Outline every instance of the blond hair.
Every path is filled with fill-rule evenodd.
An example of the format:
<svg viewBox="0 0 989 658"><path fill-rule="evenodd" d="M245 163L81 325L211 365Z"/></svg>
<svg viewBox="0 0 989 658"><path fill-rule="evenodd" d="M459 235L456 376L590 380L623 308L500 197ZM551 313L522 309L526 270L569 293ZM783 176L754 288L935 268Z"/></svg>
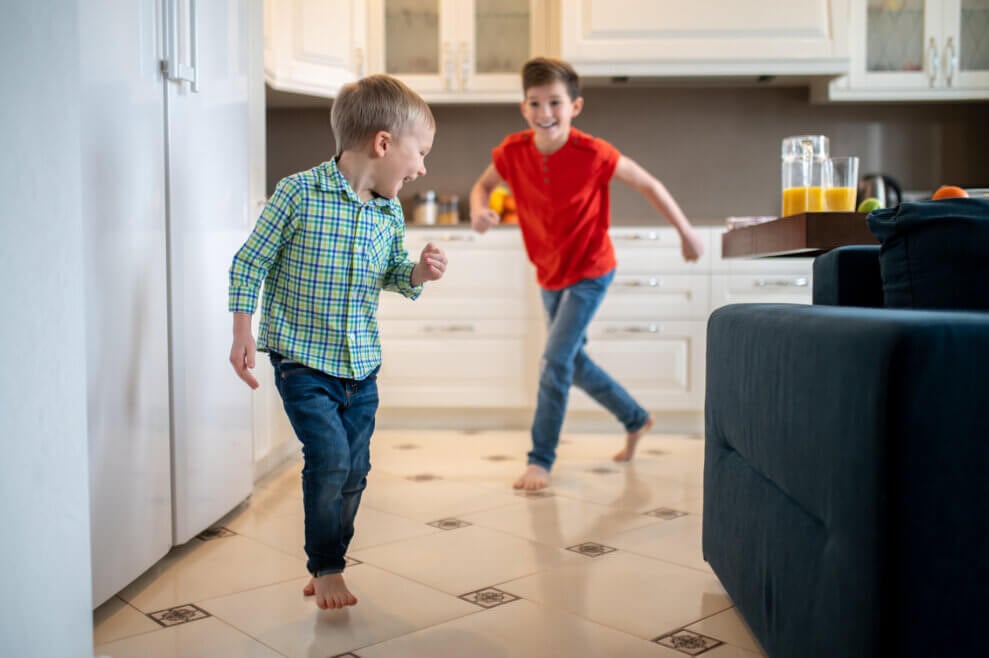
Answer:
<svg viewBox="0 0 989 658"><path fill-rule="evenodd" d="M435 129L435 120L429 106L419 95L398 79L384 74L375 74L343 86L333 103L331 110L331 125L336 143L337 156L344 151L361 147L378 131L387 131L398 137L423 122L431 129Z"/></svg>
<svg viewBox="0 0 989 658"><path fill-rule="evenodd" d="M580 96L580 87L579 76L570 64L560 59L541 57L537 57L526 62L522 70L523 91L527 92L530 88L550 84L557 81L563 83L572 102Z"/></svg>

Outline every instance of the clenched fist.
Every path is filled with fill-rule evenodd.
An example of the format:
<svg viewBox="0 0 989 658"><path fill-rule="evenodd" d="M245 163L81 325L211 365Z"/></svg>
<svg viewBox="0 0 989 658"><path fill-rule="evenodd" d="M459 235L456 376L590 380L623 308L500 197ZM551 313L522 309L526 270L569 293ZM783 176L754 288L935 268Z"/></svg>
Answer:
<svg viewBox="0 0 989 658"><path fill-rule="evenodd" d="M443 275L445 271L447 263L447 258L441 249L430 242L426 244L421 253L419 261L415 266L411 275L411 282L413 286L417 286L427 281L434 281L440 279Z"/></svg>

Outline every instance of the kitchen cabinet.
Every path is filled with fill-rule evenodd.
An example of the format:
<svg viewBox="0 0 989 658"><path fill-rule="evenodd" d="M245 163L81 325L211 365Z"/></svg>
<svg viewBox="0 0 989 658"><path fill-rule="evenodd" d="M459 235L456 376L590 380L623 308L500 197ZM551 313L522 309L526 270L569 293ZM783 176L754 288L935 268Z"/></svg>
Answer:
<svg viewBox="0 0 989 658"><path fill-rule="evenodd" d="M579 73L586 76L821 75L846 73L848 64L847 43L843 26L847 18L847 0L737 0L733 2L714 0L674 0L663 2L651 0L585 0L560 3L560 55L575 65Z"/></svg>
<svg viewBox="0 0 989 658"><path fill-rule="evenodd" d="M264 0L264 61L266 81L273 89L295 93L327 97L334 97L341 86L367 74L367 0Z"/></svg>
<svg viewBox="0 0 989 658"><path fill-rule="evenodd" d="M827 91L829 100L891 101L910 100L957 100L989 98L989 3L984 0L851 0L850 43L851 67L848 75L830 82Z"/></svg>
<svg viewBox="0 0 989 658"><path fill-rule="evenodd" d="M382 365L378 378L382 408L515 408L529 405L534 394L530 378L536 363L529 340L533 272L526 259L518 230L498 229L481 236L466 228L443 229L410 229L405 243L413 260L417 260L423 246L430 241L442 248L449 259L446 274L441 280L427 283L421 296L414 302L388 291L381 294L378 317L382 348Z"/></svg>
<svg viewBox="0 0 989 658"><path fill-rule="evenodd" d="M396 75L430 102L519 102L522 97L519 74L523 64L533 56L544 53L548 37L546 0L368 0L368 42L371 70Z"/></svg>

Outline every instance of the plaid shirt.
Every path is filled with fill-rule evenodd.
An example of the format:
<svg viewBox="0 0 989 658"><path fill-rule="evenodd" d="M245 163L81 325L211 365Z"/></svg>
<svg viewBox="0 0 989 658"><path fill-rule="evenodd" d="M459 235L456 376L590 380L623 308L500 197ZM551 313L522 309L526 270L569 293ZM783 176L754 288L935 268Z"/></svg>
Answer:
<svg viewBox="0 0 989 658"><path fill-rule="evenodd" d="M401 206L396 200L378 198L362 203L333 160L280 180L247 241L236 253L230 270L229 311L253 314L261 281L265 281L261 320L257 343L259 351L275 351L285 357L340 378L364 379L382 362L376 313L380 289L393 290L415 300L423 286L412 286L410 279L414 265L404 247L405 224Z"/></svg>

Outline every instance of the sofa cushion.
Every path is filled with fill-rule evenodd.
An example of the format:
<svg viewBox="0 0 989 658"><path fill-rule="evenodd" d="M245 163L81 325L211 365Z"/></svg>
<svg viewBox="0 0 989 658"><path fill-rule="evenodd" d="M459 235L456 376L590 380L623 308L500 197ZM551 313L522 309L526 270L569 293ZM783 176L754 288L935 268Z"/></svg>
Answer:
<svg viewBox="0 0 989 658"><path fill-rule="evenodd" d="M944 199L903 203L895 208L877 210L869 214L867 220L870 228L880 242L880 264L885 306L904 308L989 310L989 209L989 200L969 198Z"/></svg>
<svg viewBox="0 0 989 658"><path fill-rule="evenodd" d="M879 253L880 247L872 245L850 245L836 248L815 258L813 264L813 305L821 305L879 307L883 307L882 279L880 274Z"/></svg>

